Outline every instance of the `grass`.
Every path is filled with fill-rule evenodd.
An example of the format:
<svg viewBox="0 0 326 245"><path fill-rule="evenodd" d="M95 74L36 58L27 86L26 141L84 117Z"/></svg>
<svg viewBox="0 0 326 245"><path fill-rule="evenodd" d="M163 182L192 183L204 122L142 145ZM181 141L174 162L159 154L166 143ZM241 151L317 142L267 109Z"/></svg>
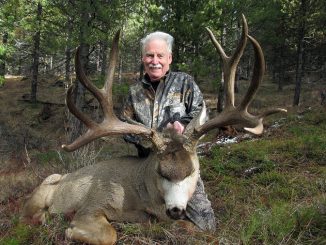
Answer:
<svg viewBox="0 0 326 245"><path fill-rule="evenodd" d="M326 226L325 219L320 213L321 211L313 205L303 204L299 206L294 206L281 202L279 203L274 203L270 208L263 207L256 209L250 216L244 227L241 231L241 241L245 244L286 244L290 243L305 244L309 244L316 243L321 244L325 231ZM325 205L325 200L321 205Z"/></svg>
<svg viewBox="0 0 326 245"><path fill-rule="evenodd" d="M57 152L52 150L53 151L40 152L36 152L35 154L35 158L39 164L43 165L47 164L51 164L59 162L59 157Z"/></svg>
<svg viewBox="0 0 326 245"><path fill-rule="evenodd" d="M181 245L186 244L192 245L201 244L217 244L218 240L217 238L211 235L196 231L190 233L185 231L181 226L176 225L172 225L168 223L155 223L151 224L120 224L116 227L119 232L122 238L117 244L169 244Z"/></svg>
<svg viewBox="0 0 326 245"><path fill-rule="evenodd" d="M244 139L241 143L214 147L208 155L201 158L201 175L205 183L206 191L212 203L218 222L218 229L215 234L196 232L190 234L175 226L165 223L136 224L113 223L117 230L119 239L118 244L218 244L272 244L300 245L305 244L326 244L326 168L325 164L326 140L326 109L315 102L316 85L303 86L302 105L295 108L290 107L289 95L293 87L285 87L283 92L277 92L275 84L267 83L262 86L255 101L253 111L272 106L288 107L289 111L288 115L277 115L266 120L267 130L262 136ZM8 110L2 113L2 121L9 122L5 125L15 134L24 135L30 159L25 154L17 155L7 154L6 158L0 158L0 197L0 245L14 244L53 245L83 244L67 240L63 233L69 222L64 216L49 217L47 224L42 226L23 225L19 221L20 210L25 197L46 176L53 172L66 171L74 161L69 154L58 155L59 146L63 141L62 130L57 126L62 124L62 108L57 109L49 121L37 121L37 116L42 108L39 104L33 106L18 100L30 88L24 81L20 81L10 88L11 82L6 81L3 88L2 103ZM135 149L125 145L122 139L107 140L96 159L106 159L126 152L134 153ZM63 95L57 96L59 91L43 92L42 98L63 100ZM126 87L114 87L120 97L126 93ZM212 133L204 139L212 141L216 137ZM278 127L272 127L276 121L280 123ZM52 143L43 145L42 141ZM240 86L241 94L245 90ZM42 86L43 90L48 86Z"/></svg>
<svg viewBox="0 0 326 245"><path fill-rule="evenodd" d="M68 227L68 223L63 216L58 215L47 220L47 224L39 227L23 224L19 222L19 218L13 218L12 222L14 223L13 227L7 236L0 240L0 245L23 245L27 244L40 245L45 245L58 244L63 245L74 244L78 244L67 240L64 236L64 230Z"/></svg>
<svg viewBox="0 0 326 245"><path fill-rule="evenodd" d="M326 142L326 116L324 108L318 107L314 110L309 110L299 115L293 114L289 116L283 126L272 131L267 138L257 138L234 145L212 148L212 154L201 161L202 165L202 174L205 181L210 184L205 186L209 191L212 200L215 200L215 208L217 216L220 221L220 240L238 244L326 244L326 192L325 188L326 170L325 162Z"/></svg>
<svg viewBox="0 0 326 245"><path fill-rule="evenodd" d="M0 87L4 86L5 80L4 76L0 76Z"/></svg>

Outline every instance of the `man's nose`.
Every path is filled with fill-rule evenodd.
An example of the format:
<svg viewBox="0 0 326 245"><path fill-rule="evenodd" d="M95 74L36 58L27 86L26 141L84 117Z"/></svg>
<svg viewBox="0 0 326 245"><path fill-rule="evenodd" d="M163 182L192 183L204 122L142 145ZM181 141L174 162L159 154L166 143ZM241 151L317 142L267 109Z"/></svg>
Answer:
<svg viewBox="0 0 326 245"><path fill-rule="evenodd" d="M152 63L157 64L158 64L158 58L155 54L152 60Z"/></svg>

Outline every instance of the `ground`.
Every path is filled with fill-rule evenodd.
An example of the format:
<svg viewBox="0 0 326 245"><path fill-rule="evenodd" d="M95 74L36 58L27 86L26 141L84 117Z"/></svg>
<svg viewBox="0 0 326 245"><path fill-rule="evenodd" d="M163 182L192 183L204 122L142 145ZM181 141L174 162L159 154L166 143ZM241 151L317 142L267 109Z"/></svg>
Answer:
<svg viewBox="0 0 326 245"><path fill-rule="evenodd" d="M325 186L326 173L324 160L326 123L325 114L325 107L320 105L320 92L326 81L317 82L303 85L300 106L292 108L293 85L285 86L283 91L277 91L277 85L269 81L267 77L252 105L254 112L266 107L282 107L289 110L288 115L277 115L265 120L266 130L263 136L254 138L248 137L241 138L241 143L236 144L211 146L217 139L217 132L212 132L202 142L212 142L200 149L202 174L208 195L219 221L219 228L215 234L199 233L188 234L167 224L114 224L118 231L119 240L118 244L218 244L314 244L326 244L322 238L325 234L326 215ZM0 187L0 244L76 244L64 239L64 232L67 222L64 217L54 217L47 226L37 227L27 227L19 224L19 212L26 196L48 175L55 172L66 172L85 163L123 154L135 154L134 148L125 144L121 138L106 138L89 147L86 152L79 152L75 155L62 152L60 148L61 144L67 142L67 113L64 101L66 90L62 81L54 76L40 79L38 90L38 104L29 103L30 79L12 76L6 78L5 85L0 88ZM205 87L205 99L212 98L214 93L207 89L211 84L198 84ZM243 80L240 85L242 95L248 82ZM245 136L244 132L239 131L239 136ZM291 217L294 211L297 218Z"/></svg>

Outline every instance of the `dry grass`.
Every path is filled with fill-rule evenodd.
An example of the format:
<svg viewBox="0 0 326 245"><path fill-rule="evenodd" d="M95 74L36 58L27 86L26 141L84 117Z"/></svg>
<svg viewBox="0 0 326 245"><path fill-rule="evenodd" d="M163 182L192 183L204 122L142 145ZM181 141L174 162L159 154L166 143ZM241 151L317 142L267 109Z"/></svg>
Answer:
<svg viewBox="0 0 326 245"><path fill-rule="evenodd" d="M302 104L297 108L292 107L293 86L286 86L282 92L276 92L276 85L268 82L262 85L254 102L252 111L273 106L286 107L289 111L288 115L277 115L266 120L266 125L271 126L276 121L281 121L281 126L265 133L263 138L257 138L252 142L245 141L237 145L213 148L209 155L202 159L202 174L208 194L219 222L219 227L215 235L195 231L188 233L181 228L162 223L156 224L114 224L118 232L119 244L219 244L283 244L326 244L322 237L323 224L326 212L326 186L325 182L326 174L325 165L321 164L323 141L319 136L325 128L325 121L321 114L325 114L325 108L319 106L318 91L324 84L305 84L302 89ZM19 213L25 197L47 175L54 172L64 172L74 160L68 155L59 150L60 144L66 140L63 126L64 108L60 106L52 106L52 116L47 120L39 120L38 114L43 110L40 104L33 106L22 100L22 96L29 92L29 81L20 81L20 78L10 78L0 90L0 101L5 109L1 111L0 127L8 129L5 137L0 137L0 151L3 156L0 162L0 244L43 244L82 244L69 241L64 237L64 230L68 225L68 221L62 216L52 217L47 225L39 227L25 226L19 224ZM120 139L107 139L99 155L92 148L93 154L84 153L93 161L97 158L108 158L127 153L135 154L135 149L129 147ZM54 80L43 80L40 85L40 100L55 103L62 103L64 96L64 88L50 87ZM247 169L258 166L261 171L247 177L241 174ZM240 84L240 94L244 93L247 81ZM205 139L215 139L213 133ZM301 137L302 131L308 131ZM291 222L297 222L293 227ZM28 156L25 151L26 144Z"/></svg>

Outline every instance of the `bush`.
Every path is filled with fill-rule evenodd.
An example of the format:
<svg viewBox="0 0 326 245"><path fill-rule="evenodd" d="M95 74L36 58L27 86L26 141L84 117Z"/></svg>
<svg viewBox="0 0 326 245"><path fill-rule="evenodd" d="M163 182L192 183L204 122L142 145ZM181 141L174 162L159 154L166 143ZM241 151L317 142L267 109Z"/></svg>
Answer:
<svg viewBox="0 0 326 245"><path fill-rule="evenodd" d="M5 83L5 77L4 76L0 76L0 87L2 87Z"/></svg>

